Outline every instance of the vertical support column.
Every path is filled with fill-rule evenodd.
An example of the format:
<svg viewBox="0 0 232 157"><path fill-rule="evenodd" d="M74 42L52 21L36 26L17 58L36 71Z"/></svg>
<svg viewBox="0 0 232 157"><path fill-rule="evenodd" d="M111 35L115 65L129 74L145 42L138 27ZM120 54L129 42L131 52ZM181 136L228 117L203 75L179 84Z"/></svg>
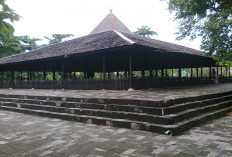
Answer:
<svg viewBox="0 0 232 157"><path fill-rule="evenodd" d="M10 83L10 87L13 88L14 84L14 72L15 71L11 70L11 76Z"/></svg>
<svg viewBox="0 0 232 157"><path fill-rule="evenodd" d="M191 73L190 77L192 80L193 76L193 69L191 67Z"/></svg>
<svg viewBox="0 0 232 157"><path fill-rule="evenodd" d="M105 57L103 54L102 62L103 68L102 66L103 70L103 87L105 90L106 86L106 70L105 61Z"/></svg>
<svg viewBox="0 0 232 157"><path fill-rule="evenodd" d="M28 70L27 75L27 81L30 81L30 72Z"/></svg>
<svg viewBox="0 0 232 157"><path fill-rule="evenodd" d="M217 79L219 76L219 67L217 65Z"/></svg>
<svg viewBox="0 0 232 157"><path fill-rule="evenodd" d="M56 79L55 71L53 71L53 81L57 80Z"/></svg>
<svg viewBox="0 0 232 157"><path fill-rule="evenodd" d="M105 85L106 73L105 60L105 56L103 56L103 77L104 83Z"/></svg>
<svg viewBox="0 0 232 157"><path fill-rule="evenodd" d="M209 69L209 79L211 83L212 75L212 71L210 66Z"/></svg>
<svg viewBox="0 0 232 157"><path fill-rule="evenodd" d="M182 71L180 67L179 69L179 76L180 82L182 79Z"/></svg>
<svg viewBox="0 0 232 157"><path fill-rule="evenodd" d="M203 78L203 67L201 67L201 81Z"/></svg>
<svg viewBox="0 0 232 157"><path fill-rule="evenodd" d="M172 72L172 80L174 75L174 70L172 69L171 68Z"/></svg>
<svg viewBox="0 0 232 157"><path fill-rule="evenodd" d="M164 69L161 69L161 79L163 82L164 74Z"/></svg>
<svg viewBox="0 0 232 157"><path fill-rule="evenodd" d="M146 71L142 70L142 78L146 77L145 76L145 72Z"/></svg>
<svg viewBox="0 0 232 157"><path fill-rule="evenodd" d="M199 69L197 66L196 70L197 78L198 80L199 74L198 75L199 71L198 69Z"/></svg>
<svg viewBox="0 0 232 157"><path fill-rule="evenodd" d="M72 72L70 72L69 74L69 78L71 81L72 77Z"/></svg>
<svg viewBox="0 0 232 157"><path fill-rule="evenodd" d="M129 86L129 88L132 88L132 57L130 53L129 58L129 73L130 71L129 77L130 81Z"/></svg>
<svg viewBox="0 0 232 157"><path fill-rule="evenodd" d="M223 78L223 74L222 65L221 68L221 78Z"/></svg>
<svg viewBox="0 0 232 157"><path fill-rule="evenodd" d="M119 78L119 71L116 72L117 78L118 80Z"/></svg>
<svg viewBox="0 0 232 157"><path fill-rule="evenodd" d="M168 77L168 69L165 69L165 74L166 72L165 76L166 74L166 80Z"/></svg>
<svg viewBox="0 0 232 157"><path fill-rule="evenodd" d="M47 74L45 70L43 73L43 79L46 80L46 78Z"/></svg>
<svg viewBox="0 0 232 157"><path fill-rule="evenodd" d="M152 86L152 66L150 61L149 68L149 76L150 82L150 86Z"/></svg>
<svg viewBox="0 0 232 157"><path fill-rule="evenodd" d="M158 69L154 70L156 71L155 75L155 79L158 80Z"/></svg>
<svg viewBox="0 0 232 157"><path fill-rule="evenodd" d="M65 73L64 60L62 60L61 65L62 79L62 81L65 81Z"/></svg>
<svg viewBox="0 0 232 157"><path fill-rule="evenodd" d="M230 78L230 66L229 68L229 80Z"/></svg>

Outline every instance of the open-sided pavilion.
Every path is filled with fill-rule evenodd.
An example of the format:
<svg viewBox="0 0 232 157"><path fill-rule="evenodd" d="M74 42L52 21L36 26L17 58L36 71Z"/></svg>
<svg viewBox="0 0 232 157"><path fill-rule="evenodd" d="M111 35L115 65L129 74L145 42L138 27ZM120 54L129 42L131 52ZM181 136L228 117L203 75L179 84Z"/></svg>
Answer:
<svg viewBox="0 0 232 157"><path fill-rule="evenodd" d="M216 64L213 58L207 56L202 52L197 50L174 44L144 37L133 34L111 11L89 35L49 46L0 59L0 71L4 72L11 71L11 81L2 81L0 86L4 88L51 88L58 89L62 88L69 89L124 89L133 88L137 89L150 88L158 86L177 84L182 83L207 82L211 82L211 67L215 67ZM15 72L27 72L28 75L27 80L19 80L15 78ZM191 68L190 76L183 79L181 70L184 68ZM43 72L44 79L35 81L34 72ZM77 78L74 72L84 72L84 79ZM53 76L53 80L46 80L46 76L49 71ZM193 68L196 68L196 79L192 77ZM58 72L62 75L62 79L58 81L56 76ZM207 67L207 78L203 78L203 72ZM230 79L230 70L227 71L225 79ZM135 71L139 71L142 76L138 77L134 75ZM100 78L96 79L94 73L101 74ZM175 77L173 76L174 71L179 74ZM222 75L222 67L221 72Z"/></svg>

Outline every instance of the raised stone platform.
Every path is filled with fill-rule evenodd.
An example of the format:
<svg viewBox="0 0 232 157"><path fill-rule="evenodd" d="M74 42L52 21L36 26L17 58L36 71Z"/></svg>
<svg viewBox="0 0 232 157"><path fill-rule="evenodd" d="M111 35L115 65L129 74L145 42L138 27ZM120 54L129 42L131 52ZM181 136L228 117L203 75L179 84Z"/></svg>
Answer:
<svg viewBox="0 0 232 157"><path fill-rule="evenodd" d="M139 91L134 91L130 92L126 91L103 91L63 90L42 90L32 89L28 90L2 89L0 92L0 109L8 110L54 118L70 120L74 120L89 123L118 127L129 128L161 133L171 133L175 135L179 134L188 129L212 119L225 115L228 112L232 111L232 84L225 84L210 85L198 86L188 86L176 88L154 89Z"/></svg>

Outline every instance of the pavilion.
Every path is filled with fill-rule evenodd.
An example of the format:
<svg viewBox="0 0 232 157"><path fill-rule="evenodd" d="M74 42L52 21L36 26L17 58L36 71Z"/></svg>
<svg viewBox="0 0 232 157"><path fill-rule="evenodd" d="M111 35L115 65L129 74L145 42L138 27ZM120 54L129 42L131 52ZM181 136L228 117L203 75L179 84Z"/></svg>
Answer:
<svg viewBox="0 0 232 157"><path fill-rule="evenodd" d="M172 84L193 82L192 75L192 69L196 67L197 78L197 82L209 82L211 79L211 67L215 67L216 62L212 58L207 56L202 52L197 50L174 44L145 37L139 36L133 33L111 12L110 12L89 35L27 52L22 53L0 59L0 71L4 72L11 71L11 82L2 81L0 88L50 88L59 89L63 88L68 89L126 89L131 88L140 89ZM182 78L180 70L184 68L191 68L191 75L189 79ZM27 80L17 80L15 77L15 72L27 72L28 76ZM34 72L43 72L44 80L36 81L34 78ZM84 79L76 78L74 72L84 72ZM208 68L208 79L203 79L203 68ZM46 80L48 72L53 74L53 80ZM102 74L98 80L93 77L95 72ZM141 77L134 77L135 70L141 72ZM173 78L173 69L178 72L178 76ZM58 81L56 77L58 72L62 79ZM172 71L172 76L168 76L167 71ZM145 71L149 74L146 78ZM109 74L114 74L114 78Z"/></svg>

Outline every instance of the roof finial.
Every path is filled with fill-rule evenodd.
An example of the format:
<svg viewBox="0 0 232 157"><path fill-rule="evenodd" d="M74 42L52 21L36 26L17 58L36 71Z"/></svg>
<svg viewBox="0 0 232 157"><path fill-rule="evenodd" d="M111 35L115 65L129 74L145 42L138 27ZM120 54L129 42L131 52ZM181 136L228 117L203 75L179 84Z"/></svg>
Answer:
<svg viewBox="0 0 232 157"><path fill-rule="evenodd" d="M110 9L110 18L111 22L112 30L114 30L114 19L113 18L112 9Z"/></svg>

